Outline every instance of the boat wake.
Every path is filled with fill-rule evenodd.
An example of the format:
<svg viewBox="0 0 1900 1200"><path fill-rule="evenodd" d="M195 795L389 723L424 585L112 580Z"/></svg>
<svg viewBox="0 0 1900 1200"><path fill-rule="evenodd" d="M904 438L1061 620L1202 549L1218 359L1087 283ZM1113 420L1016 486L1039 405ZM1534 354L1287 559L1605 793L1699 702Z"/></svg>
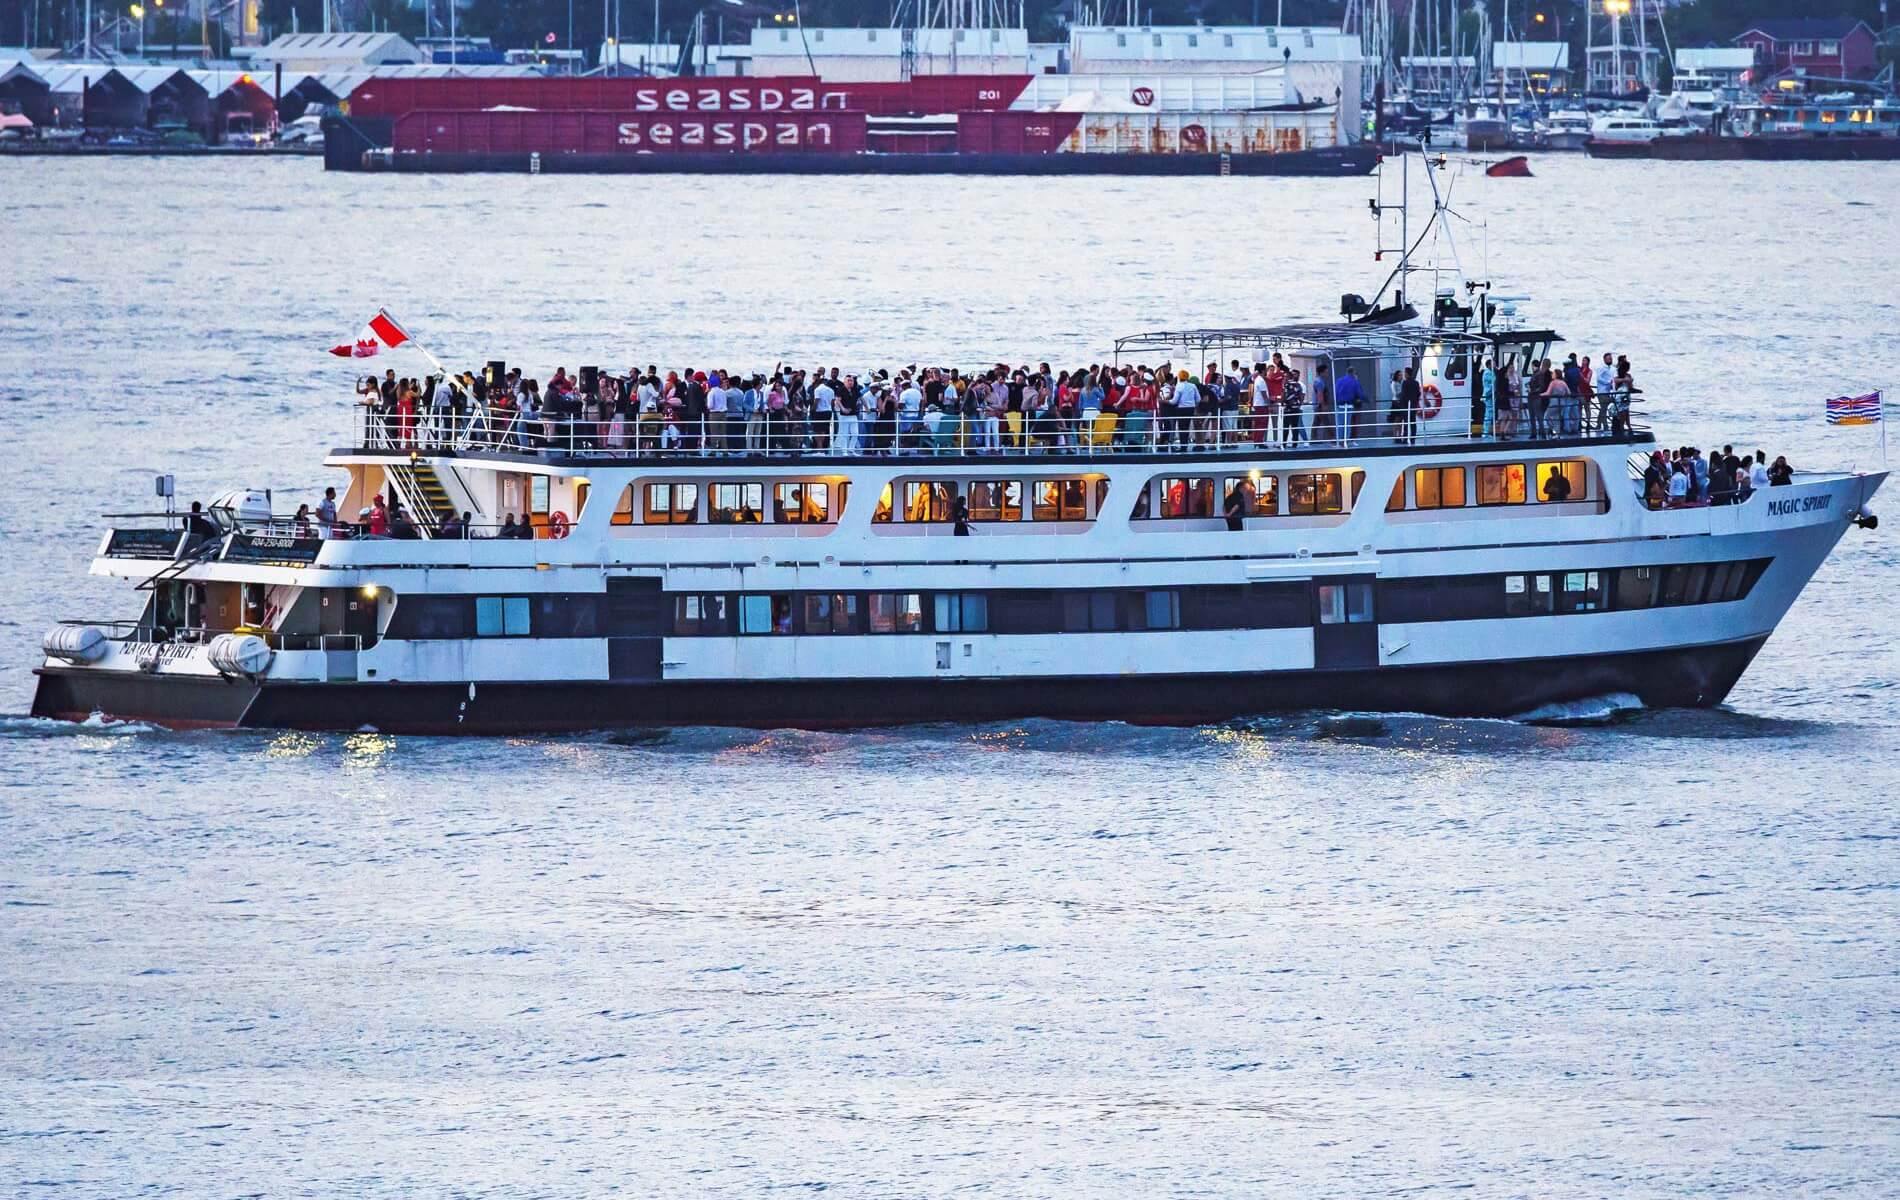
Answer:
<svg viewBox="0 0 1900 1200"><path fill-rule="evenodd" d="M162 727L144 722L112 719L95 712L84 721L78 722L20 714L0 715L0 737L18 737L95 736L103 733L118 736L126 736L166 732Z"/></svg>
<svg viewBox="0 0 1900 1200"><path fill-rule="evenodd" d="M1514 716L1512 720L1522 724L1567 726L1612 724L1644 709L1643 702L1633 694L1618 692L1543 705Z"/></svg>

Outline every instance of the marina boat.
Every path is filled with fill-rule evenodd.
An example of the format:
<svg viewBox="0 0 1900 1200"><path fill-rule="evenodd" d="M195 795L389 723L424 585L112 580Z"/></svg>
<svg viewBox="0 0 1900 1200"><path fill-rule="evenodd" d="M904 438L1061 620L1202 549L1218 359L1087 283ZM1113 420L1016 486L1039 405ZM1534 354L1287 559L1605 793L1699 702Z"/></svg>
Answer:
<svg viewBox="0 0 1900 1200"><path fill-rule="evenodd" d="M1545 144L1549 150L1582 151L1592 136L1591 119L1588 113L1578 110L1559 110L1551 113L1545 123Z"/></svg>
<svg viewBox="0 0 1900 1200"><path fill-rule="evenodd" d="M979 429L945 416L898 454L792 433L741 447L662 435L662 424L543 416L532 423L477 405L417 425L362 407L348 443L329 452L346 515L393 497L411 517L372 537L373 524L321 532L286 520L264 493L236 492L193 521L167 514L121 519L102 534L91 572L125 581L135 602L124 620L74 619L48 632L32 712L43 717L137 719L174 727L247 727L490 734L692 724L816 727L1037 717L1185 724L1280 709L1338 708L1504 716L1609 692L1657 706L1720 703L1849 525L1874 523L1867 506L1885 473L1807 472L1722 507L1651 507L1638 475L1657 442L1623 395L1543 429L1480 420L1473 391L1485 359L1528 366L1561 340L1551 328L1524 327L1479 284L1434 294L1423 316L1405 296L1403 275L1368 302L1347 295L1334 322L1140 333L1115 344L1115 364L1264 362L1276 352L1303 374L1355 375L1378 397L1395 370L1422 381L1414 422L1392 425L1379 405L1342 425L1307 414L1308 437L1288 442L1254 415L1151 419L1142 410L1065 425L1012 419ZM455 513L468 513L478 536L442 536Z"/></svg>

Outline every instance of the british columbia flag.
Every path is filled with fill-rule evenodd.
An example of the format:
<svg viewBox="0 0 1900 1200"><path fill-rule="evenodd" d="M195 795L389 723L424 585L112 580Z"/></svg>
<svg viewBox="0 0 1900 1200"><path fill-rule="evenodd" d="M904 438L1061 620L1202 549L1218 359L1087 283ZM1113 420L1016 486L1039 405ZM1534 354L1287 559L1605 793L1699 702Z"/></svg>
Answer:
<svg viewBox="0 0 1900 1200"><path fill-rule="evenodd" d="M1860 396L1829 398L1826 402L1826 416L1829 424L1844 425L1875 424L1883 419L1882 392L1875 391Z"/></svg>

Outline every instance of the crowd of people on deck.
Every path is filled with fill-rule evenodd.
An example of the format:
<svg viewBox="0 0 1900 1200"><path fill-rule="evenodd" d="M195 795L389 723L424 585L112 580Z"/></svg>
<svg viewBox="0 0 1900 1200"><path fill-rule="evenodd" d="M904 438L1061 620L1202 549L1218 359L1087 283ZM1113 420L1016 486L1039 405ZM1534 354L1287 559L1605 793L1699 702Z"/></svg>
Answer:
<svg viewBox="0 0 1900 1200"><path fill-rule="evenodd" d="M366 376L357 388L377 444L423 448L463 441L513 448L716 454L999 452L1031 444L1044 449L1256 446L1275 448L1414 442L1444 404L1436 385L1421 380L1416 365L1393 371L1388 379L1360 378L1358 366L1296 366L1276 351L1266 362L1210 364L1197 373L1172 366L994 367L979 371L917 366L852 373L836 367L747 373L715 368L572 374L560 367L546 385L514 368L498 379L476 371L421 380ZM1505 439L1627 434L1634 386L1628 358L1605 353L1595 365L1589 355L1554 362L1481 359L1474 365L1469 435Z"/></svg>
<svg viewBox="0 0 1900 1200"><path fill-rule="evenodd" d="M1652 453L1641 482L1643 499L1651 509L1742 504L1755 490L1792 484L1794 471L1785 456L1777 455L1771 464L1762 449L1737 457L1731 444L1706 455L1698 448L1683 447L1671 452L1659 450Z"/></svg>

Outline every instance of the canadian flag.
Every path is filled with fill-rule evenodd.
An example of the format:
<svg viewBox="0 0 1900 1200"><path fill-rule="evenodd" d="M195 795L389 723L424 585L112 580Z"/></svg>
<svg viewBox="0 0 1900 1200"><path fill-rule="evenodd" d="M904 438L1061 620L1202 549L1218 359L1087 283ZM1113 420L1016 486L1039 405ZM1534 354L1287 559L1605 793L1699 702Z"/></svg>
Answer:
<svg viewBox="0 0 1900 1200"><path fill-rule="evenodd" d="M410 337L402 327L383 310L379 310L366 324L353 343L343 344L332 347L329 352L335 356L360 358L374 356L384 349L393 349L410 341Z"/></svg>

